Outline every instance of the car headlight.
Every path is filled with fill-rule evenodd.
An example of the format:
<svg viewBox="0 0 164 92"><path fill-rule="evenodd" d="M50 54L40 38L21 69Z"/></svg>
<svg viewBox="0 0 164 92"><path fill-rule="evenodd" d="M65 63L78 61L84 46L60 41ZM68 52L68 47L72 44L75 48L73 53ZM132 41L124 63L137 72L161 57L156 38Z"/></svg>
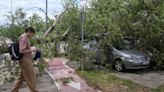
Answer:
<svg viewBox="0 0 164 92"><path fill-rule="evenodd" d="M123 57L121 58L125 61L129 61L132 62L133 60L133 58L131 57Z"/></svg>

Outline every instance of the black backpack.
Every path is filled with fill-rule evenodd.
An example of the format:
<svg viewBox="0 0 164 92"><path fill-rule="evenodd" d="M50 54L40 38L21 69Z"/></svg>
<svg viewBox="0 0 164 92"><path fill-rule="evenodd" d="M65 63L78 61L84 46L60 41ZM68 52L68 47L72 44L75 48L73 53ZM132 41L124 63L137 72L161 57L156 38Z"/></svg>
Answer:
<svg viewBox="0 0 164 92"><path fill-rule="evenodd" d="M23 56L24 55L19 52L19 41L17 41L13 43L8 47L8 51L10 55L12 60L16 61L22 59Z"/></svg>

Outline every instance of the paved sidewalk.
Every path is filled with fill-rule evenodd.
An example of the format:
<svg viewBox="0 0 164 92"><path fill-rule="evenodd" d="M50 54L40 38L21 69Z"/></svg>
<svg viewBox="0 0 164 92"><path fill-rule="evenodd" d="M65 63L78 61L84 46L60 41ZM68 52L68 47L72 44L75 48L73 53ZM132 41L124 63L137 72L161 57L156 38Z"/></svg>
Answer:
<svg viewBox="0 0 164 92"><path fill-rule="evenodd" d="M65 64L68 60L64 58L56 58L52 60L51 60L48 66L48 71L50 75L54 80L55 81L58 88L60 92L96 92L93 88L89 87L86 82L77 75L74 70L70 68ZM68 81L70 82L65 83L64 84L63 79L67 78L65 79L69 78L72 79Z"/></svg>
<svg viewBox="0 0 164 92"><path fill-rule="evenodd" d="M37 78L37 86L39 90L39 92L58 92L56 87L52 80L51 79L48 75L49 74L44 73L42 76L38 77ZM14 82L10 83L7 83L1 86L0 87L0 92L10 92L10 90L12 87ZM19 92L30 92L28 87L26 87L28 86L24 84L20 90Z"/></svg>

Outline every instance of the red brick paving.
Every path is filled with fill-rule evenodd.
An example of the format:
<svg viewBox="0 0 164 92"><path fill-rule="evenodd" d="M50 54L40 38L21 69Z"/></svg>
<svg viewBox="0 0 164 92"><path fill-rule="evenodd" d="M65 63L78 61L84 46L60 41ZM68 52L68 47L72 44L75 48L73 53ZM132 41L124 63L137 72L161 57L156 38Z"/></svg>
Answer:
<svg viewBox="0 0 164 92"><path fill-rule="evenodd" d="M79 77L74 71L74 70L65 65L64 63L68 61L67 59L63 58L56 58L52 60L48 65L48 70L51 75L53 75L53 77L54 77L56 81L59 86L61 92L96 92L93 88L89 87L84 80ZM64 77L72 77L74 82L76 83L80 83L81 90L80 88L80 90L70 86L67 84L68 85L63 85L63 84L60 79Z"/></svg>

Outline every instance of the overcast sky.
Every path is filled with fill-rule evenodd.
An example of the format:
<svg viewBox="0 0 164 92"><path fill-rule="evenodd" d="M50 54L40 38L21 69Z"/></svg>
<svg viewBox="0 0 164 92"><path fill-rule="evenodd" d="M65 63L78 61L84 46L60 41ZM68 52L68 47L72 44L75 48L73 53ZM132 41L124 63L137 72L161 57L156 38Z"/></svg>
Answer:
<svg viewBox="0 0 164 92"><path fill-rule="evenodd" d="M37 9L31 9L30 8L36 7L41 8L45 11L45 8L46 0L13 0L13 11L14 11L19 8L23 8L26 12L27 13L27 17L31 16L33 13L37 13L38 14L42 17L45 18L45 14L39 10ZM11 0L0 0L0 25L2 25L6 23L10 23L9 22L5 16L3 15L9 15L9 11L11 11ZM62 5L61 0L48 0L48 15L51 19L52 17L53 19L54 15L59 14L60 14L60 13L63 9ZM82 6L86 4L88 2L86 1L90 1L92 0L76 0L79 5ZM28 8L29 9L30 9L29 11ZM27 9L28 11L26 11Z"/></svg>
<svg viewBox="0 0 164 92"><path fill-rule="evenodd" d="M24 8L22 9L26 10L30 8L35 7L41 8L45 10L45 4L46 0L13 0L13 9L15 10L19 8ZM6 17L3 15L9 14L9 11L11 11L11 0L0 0L0 25L1 25L7 22ZM54 14L55 16L55 11L60 12L63 10L62 3L61 5L61 0L48 0L48 13L49 17L53 17ZM45 16L43 12L42 12L37 9L32 9L26 12L28 17L29 16L30 16L34 13L36 13L43 17Z"/></svg>

